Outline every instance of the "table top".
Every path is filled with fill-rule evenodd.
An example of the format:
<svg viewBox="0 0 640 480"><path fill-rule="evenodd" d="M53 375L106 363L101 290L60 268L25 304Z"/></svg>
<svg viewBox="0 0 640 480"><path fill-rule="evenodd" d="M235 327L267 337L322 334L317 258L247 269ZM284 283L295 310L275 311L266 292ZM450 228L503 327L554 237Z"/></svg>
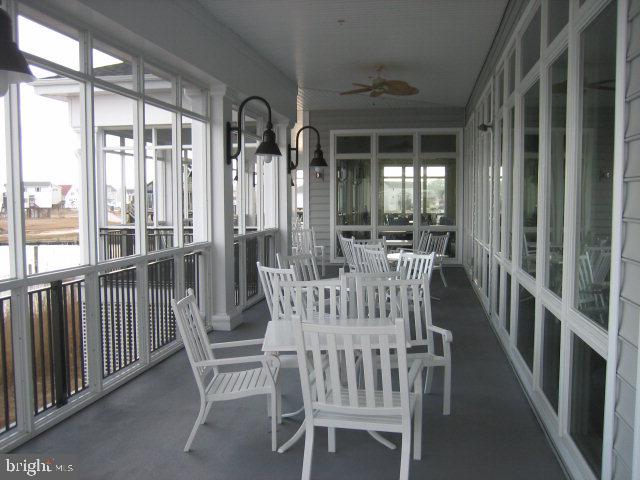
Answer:
<svg viewBox="0 0 640 480"><path fill-rule="evenodd" d="M296 348L292 322L288 320L277 320L268 322L262 346L262 351L267 352L297 352ZM346 320L340 325L351 326L388 326L393 324L391 320L386 318L380 319L361 319L357 320L353 319ZM353 347L358 349L358 342L354 338ZM377 348L372 342L371 347ZM407 341L407 348L411 344ZM390 342L389 346L393 348L393 346ZM339 343L336 347L340 348Z"/></svg>

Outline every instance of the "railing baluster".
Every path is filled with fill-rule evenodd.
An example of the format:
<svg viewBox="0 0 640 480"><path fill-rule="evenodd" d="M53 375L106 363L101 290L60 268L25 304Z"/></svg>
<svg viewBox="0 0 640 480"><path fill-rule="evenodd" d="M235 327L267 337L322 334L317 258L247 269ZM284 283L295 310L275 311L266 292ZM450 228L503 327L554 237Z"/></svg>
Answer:
<svg viewBox="0 0 640 480"><path fill-rule="evenodd" d="M10 412L9 387L10 381L13 385L13 380L8 377L7 358L10 353L7 350L7 338L5 326L7 319L5 316L5 302L10 301L10 297L0 298L0 339L2 351L2 366L3 394L4 416L4 423L2 431L7 431L10 427Z"/></svg>

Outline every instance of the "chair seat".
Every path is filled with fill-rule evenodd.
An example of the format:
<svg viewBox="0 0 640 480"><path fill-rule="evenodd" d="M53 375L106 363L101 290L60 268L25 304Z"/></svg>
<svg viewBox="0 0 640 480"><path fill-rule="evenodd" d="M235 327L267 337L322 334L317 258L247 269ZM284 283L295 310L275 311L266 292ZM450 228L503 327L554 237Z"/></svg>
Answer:
<svg viewBox="0 0 640 480"><path fill-rule="evenodd" d="M220 399L220 397L236 398L237 397L263 393L271 388L268 371L261 367L253 369L230 372L222 372L215 376L206 389L206 395L207 399Z"/></svg>
<svg viewBox="0 0 640 480"><path fill-rule="evenodd" d="M363 429L365 430L373 428L372 425L379 429L390 429L386 431L401 431L402 423L402 415L370 415L358 413L337 413L318 410L314 412L314 424L321 426L325 424L330 425L335 422L339 422L345 425L345 428ZM357 389L358 407L353 408L366 408L366 390ZM345 407L349 407L349 392L347 388L340 387L340 392L341 402ZM374 403L376 407L384 408L383 392L376 390L374 393ZM400 392L392 392L391 399L391 408L399 408L401 404ZM416 394L410 392L409 397L409 408L412 416L416 399ZM333 403L332 391L327 398L327 403Z"/></svg>

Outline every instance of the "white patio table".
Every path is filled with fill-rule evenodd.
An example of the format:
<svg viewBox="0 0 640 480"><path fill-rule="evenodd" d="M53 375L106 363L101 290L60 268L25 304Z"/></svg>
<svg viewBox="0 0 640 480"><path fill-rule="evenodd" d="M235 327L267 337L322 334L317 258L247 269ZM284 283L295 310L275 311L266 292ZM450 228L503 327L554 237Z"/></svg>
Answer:
<svg viewBox="0 0 640 480"><path fill-rule="evenodd" d="M280 353L286 353L297 352L294 335L292 322L287 320L279 320L277 321L269 321L267 327L263 342L262 351L268 354L278 355ZM347 326L359 326L393 325L388 318L382 318L380 319L350 319L341 324ZM303 435L305 431L305 423L304 421L294 435L278 449L278 453L284 453L296 443ZM379 442L391 449L395 449L396 445L383 437L378 433L374 431L367 431L371 436ZM358 348L357 342L354 342L353 346L354 350ZM407 348L411 347L408 342ZM340 344L336 346L340 349ZM375 349L375 344L371 346Z"/></svg>

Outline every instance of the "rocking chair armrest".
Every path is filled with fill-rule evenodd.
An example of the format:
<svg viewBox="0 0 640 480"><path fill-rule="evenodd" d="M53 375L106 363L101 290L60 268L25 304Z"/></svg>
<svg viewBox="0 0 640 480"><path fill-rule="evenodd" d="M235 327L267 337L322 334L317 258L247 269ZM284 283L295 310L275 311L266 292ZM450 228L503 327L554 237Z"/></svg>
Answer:
<svg viewBox="0 0 640 480"><path fill-rule="evenodd" d="M408 373L408 383L410 386L413 385L420 375L422 370L423 364L422 360L416 359L412 363Z"/></svg>
<svg viewBox="0 0 640 480"><path fill-rule="evenodd" d="M443 339L443 343L451 343L453 340L452 332L449 330L439 327L432 325L428 325L427 329L433 332L441 335Z"/></svg>
<svg viewBox="0 0 640 480"><path fill-rule="evenodd" d="M259 339L254 339L235 341L224 342L214 343L209 344L209 348L212 350L225 348L229 348L245 346L254 345L262 345L264 341L264 338L257 338Z"/></svg>

